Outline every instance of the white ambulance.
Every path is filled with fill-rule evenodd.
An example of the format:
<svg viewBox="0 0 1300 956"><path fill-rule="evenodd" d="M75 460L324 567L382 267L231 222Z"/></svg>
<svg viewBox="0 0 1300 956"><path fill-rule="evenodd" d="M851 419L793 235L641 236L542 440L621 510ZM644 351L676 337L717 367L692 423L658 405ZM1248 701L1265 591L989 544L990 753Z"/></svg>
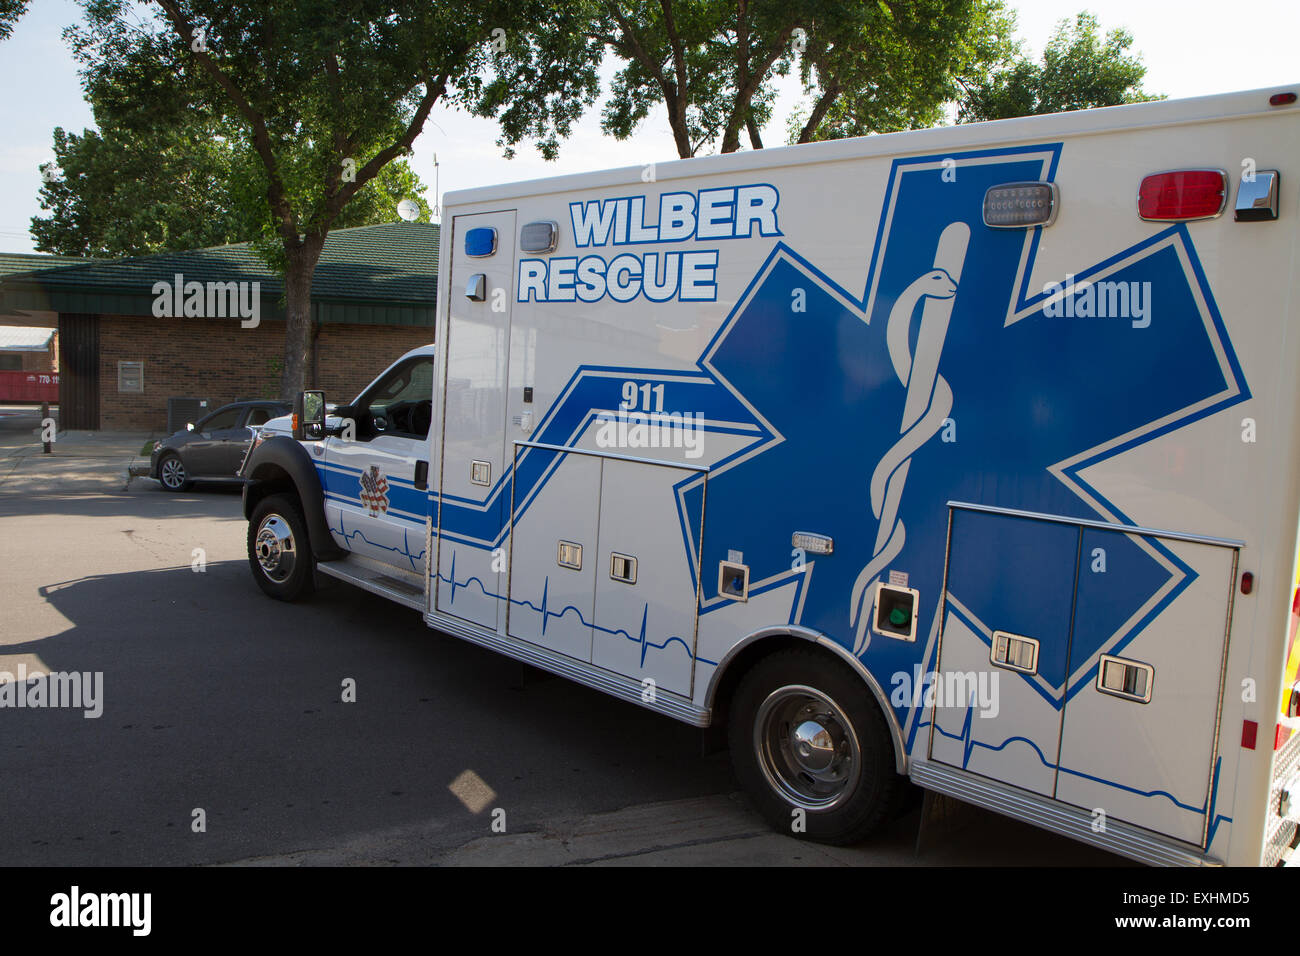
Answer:
<svg viewBox="0 0 1300 956"><path fill-rule="evenodd" d="M1300 525L1300 321L1300 111L1299 86L717 156L450 193L445 200L435 348L406 355L327 422L321 392L303 393L295 436L265 437L245 462L250 567L267 593L290 600L310 591L315 572L347 580L420 610L430 626L695 726L726 725L738 778L774 827L819 841L856 842L889 816L906 780L1150 864L1276 864L1290 858L1300 818L1297 530Z"/></svg>

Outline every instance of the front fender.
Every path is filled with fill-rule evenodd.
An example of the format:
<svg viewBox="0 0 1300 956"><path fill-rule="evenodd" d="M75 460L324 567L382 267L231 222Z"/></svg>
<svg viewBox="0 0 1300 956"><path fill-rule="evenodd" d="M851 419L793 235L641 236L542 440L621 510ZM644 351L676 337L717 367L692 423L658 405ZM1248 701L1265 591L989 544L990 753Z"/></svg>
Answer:
<svg viewBox="0 0 1300 956"><path fill-rule="evenodd" d="M299 500L314 555L319 559L334 558L341 553L330 533L324 512L324 495L315 466L303 445L293 438L278 435L265 440L252 451L241 471L246 480L243 491L243 514L249 520L258 503L268 495L285 491L295 494Z"/></svg>

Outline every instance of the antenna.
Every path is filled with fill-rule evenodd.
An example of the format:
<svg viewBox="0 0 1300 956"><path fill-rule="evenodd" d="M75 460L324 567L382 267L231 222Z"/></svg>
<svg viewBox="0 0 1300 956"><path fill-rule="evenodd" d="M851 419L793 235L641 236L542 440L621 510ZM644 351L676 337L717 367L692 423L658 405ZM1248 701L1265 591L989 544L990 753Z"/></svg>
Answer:
<svg viewBox="0 0 1300 956"><path fill-rule="evenodd" d="M435 188L434 203L431 212L432 212L431 219L440 223L440 171L436 151L433 155L433 162L435 177Z"/></svg>

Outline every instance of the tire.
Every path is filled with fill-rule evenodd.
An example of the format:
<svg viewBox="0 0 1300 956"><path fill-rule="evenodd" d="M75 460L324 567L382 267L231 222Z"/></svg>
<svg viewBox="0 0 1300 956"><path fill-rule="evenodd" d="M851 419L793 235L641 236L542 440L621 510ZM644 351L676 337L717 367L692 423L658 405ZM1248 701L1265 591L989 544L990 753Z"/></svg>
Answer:
<svg viewBox="0 0 1300 956"><path fill-rule="evenodd" d="M249 521L247 535L247 548L250 567L259 586L270 597L284 601L294 601L307 596L314 590L315 563L305 522L296 499L290 495L280 494L267 497L257 505Z"/></svg>
<svg viewBox="0 0 1300 956"><path fill-rule="evenodd" d="M733 766L738 780L761 813L776 830L799 838L836 845L859 843L894 815L906 793L906 780L895 772L895 755L887 723L869 687L845 665L811 648L780 651L760 660L741 679L733 700L728 730ZM803 809L803 830L794 825Z"/></svg>
<svg viewBox="0 0 1300 956"><path fill-rule="evenodd" d="M189 489L193 483L179 455L172 453L168 453L161 458L158 464L158 479L164 489L174 492L181 492Z"/></svg>

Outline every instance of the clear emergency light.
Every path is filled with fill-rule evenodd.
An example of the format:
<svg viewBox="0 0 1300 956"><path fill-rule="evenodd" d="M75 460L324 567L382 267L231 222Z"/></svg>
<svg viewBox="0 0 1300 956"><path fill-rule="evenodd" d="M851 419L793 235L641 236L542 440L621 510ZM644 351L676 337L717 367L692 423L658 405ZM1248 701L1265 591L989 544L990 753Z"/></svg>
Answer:
<svg viewBox="0 0 1300 956"><path fill-rule="evenodd" d="M521 251L536 254L547 254L553 252L557 246L558 236L558 224L553 221L536 221L525 224L521 229L519 242Z"/></svg>
<svg viewBox="0 0 1300 956"><path fill-rule="evenodd" d="M1044 182L1015 182L990 187L985 194L983 206L983 222L991 228L1027 228L1037 226L1049 226L1056 220L1059 204L1059 190L1055 183Z"/></svg>

